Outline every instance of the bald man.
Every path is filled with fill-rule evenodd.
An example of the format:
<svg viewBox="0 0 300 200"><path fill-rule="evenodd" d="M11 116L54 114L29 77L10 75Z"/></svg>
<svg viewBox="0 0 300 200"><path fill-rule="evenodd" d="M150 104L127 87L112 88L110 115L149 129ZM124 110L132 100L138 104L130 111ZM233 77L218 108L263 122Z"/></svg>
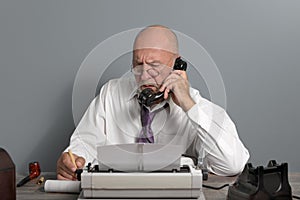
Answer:
<svg viewBox="0 0 300 200"><path fill-rule="evenodd" d="M204 159L205 166L209 171L218 175L226 176L235 175L241 172L249 157L248 151L240 140L234 124L227 114L225 110L200 96L198 91L191 88L185 71L173 70L174 61L179 57L177 37L173 31L166 27L159 25L145 27L136 37L133 48L132 71L132 76L111 80L102 87L99 95L93 100L73 134L70 140L70 144L57 161L57 179L76 180L75 173L76 168L83 168L86 162L93 162L97 157L97 146L102 145L136 143L141 136L142 125L141 120L141 107L137 98L141 91L145 89L150 89L155 92L163 92L163 99L146 108L148 113L153 113L153 118L151 124L151 129L154 143L182 145L186 150L186 154L197 157L201 151ZM73 151L77 167L72 163L68 153L68 148Z"/></svg>

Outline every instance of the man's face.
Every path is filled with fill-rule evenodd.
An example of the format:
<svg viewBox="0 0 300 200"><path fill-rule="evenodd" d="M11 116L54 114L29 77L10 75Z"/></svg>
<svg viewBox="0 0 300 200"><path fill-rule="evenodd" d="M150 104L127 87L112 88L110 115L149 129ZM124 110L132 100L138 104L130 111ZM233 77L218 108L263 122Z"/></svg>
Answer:
<svg viewBox="0 0 300 200"><path fill-rule="evenodd" d="M133 55L133 73L134 71L136 81L140 89L142 90L146 88L150 88L156 92L158 90L165 79L171 72L173 63L175 59L175 54L164 50L158 49L146 48L148 49L142 49L134 50Z"/></svg>

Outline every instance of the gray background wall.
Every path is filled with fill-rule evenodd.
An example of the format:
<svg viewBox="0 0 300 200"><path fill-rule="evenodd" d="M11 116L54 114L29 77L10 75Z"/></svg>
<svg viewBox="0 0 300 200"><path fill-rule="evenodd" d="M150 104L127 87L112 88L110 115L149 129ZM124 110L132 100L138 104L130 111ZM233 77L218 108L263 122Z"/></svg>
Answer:
<svg viewBox="0 0 300 200"><path fill-rule="evenodd" d="M276 159L280 162L288 162L290 171L300 171L299 152L300 133L298 128L300 121L299 91L300 59L300 0L257 0L245 1L235 0L219 1L215 0L199 1L160 0L145 1L139 0L115 1L43 0L0 0L0 6L0 136L0 145L8 151L16 164L18 172L27 173L28 163L35 160L39 161L43 171L54 171L59 154L67 145L74 126L72 114L72 89L76 74L83 60L94 47L111 35L130 29L153 24L164 24L193 38L205 48L219 67L226 88L228 113L236 123L240 137L251 152L251 161L256 165L266 164L269 159Z"/></svg>

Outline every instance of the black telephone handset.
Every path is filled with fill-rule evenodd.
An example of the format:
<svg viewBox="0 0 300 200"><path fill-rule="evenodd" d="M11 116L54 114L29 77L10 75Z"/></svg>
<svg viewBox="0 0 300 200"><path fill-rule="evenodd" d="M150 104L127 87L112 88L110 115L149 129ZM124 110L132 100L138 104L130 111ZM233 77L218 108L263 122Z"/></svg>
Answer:
<svg viewBox="0 0 300 200"><path fill-rule="evenodd" d="M150 88L147 88L142 91L141 92L138 98L139 103L148 107L160 102L162 100L164 96L164 92L160 92L156 93ZM181 70L186 71L187 67L187 63L184 61L179 57L177 58L176 59L173 68L173 70Z"/></svg>

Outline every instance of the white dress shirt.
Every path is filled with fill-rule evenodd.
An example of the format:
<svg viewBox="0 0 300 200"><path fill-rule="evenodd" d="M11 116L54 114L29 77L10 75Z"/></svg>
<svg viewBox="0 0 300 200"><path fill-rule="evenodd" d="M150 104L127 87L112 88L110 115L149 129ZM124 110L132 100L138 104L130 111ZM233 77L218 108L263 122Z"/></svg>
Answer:
<svg viewBox="0 0 300 200"><path fill-rule="evenodd" d="M191 109L185 112L170 99L161 103L153 108L151 111L160 110L156 113L151 125L154 135L154 143L183 145L187 149L186 153L197 157L200 156L204 158L205 167L211 172L216 174L225 176L234 175L242 171L249 158L249 153L239 138L234 124L227 114L225 110L200 96L197 90L190 88L190 95L196 103ZM140 111L140 106L137 100L137 87L134 77L127 77L118 79L111 80L102 87L100 93L91 103L74 132L70 140L70 145L66 150L70 148L76 154L85 158L87 162L92 162L97 156L97 145L119 144L134 143L139 135L141 130ZM170 105L165 109L159 109L166 103Z"/></svg>

